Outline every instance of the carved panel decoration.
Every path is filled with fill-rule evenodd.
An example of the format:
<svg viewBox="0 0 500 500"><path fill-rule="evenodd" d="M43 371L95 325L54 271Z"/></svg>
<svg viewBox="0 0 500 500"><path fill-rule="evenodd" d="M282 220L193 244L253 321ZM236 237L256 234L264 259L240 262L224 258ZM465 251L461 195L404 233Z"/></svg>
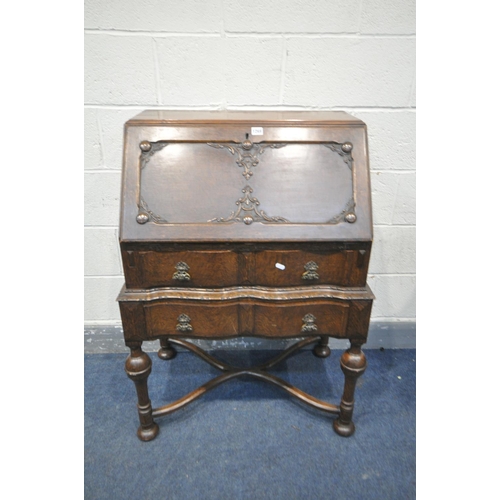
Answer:
<svg viewBox="0 0 500 500"><path fill-rule="evenodd" d="M244 170L242 174L248 181L253 174L252 168L256 168L259 163L258 155L262 155L266 148L273 148L273 149L285 147L287 143L271 144L254 144L247 140L240 144L218 143L206 143L212 147L221 149L223 148L229 151L233 155L237 155L236 164Z"/></svg>
<svg viewBox="0 0 500 500"><path fill-rule="evenodd" d="M172 224L225 224L242 223L250 226L253 222L268 224L337 224L345 222L352 224L356 221L354 193L352 143L291 141L254 143L247 139L242 142L192 142L174 141L140 142L139 168L140 166L137 223ZM206 187L196 193L189 193L190 177L190 162L206 162L207 166L202 172L205 180L196 184ZM231 157L214 156L202 150L208 146L235 157L232 164L242 170L241 175L249 184L240 183L231 171ZM187 210L184 220L172 220L169 214L181 202ZM237 208L231 211L230 205L225 215L223 211L235 190L242 192L243 196L233 198ZM161 183L165 186L163 199L150 199L158 190L154 189L156 183ZM320 191L316 179L308 178L308 165L313 164L316 177L320 175ZM211 188L214 184L226 198L211 198ZM149 188L143 189L144 176L152 167L154 172L148 180ZM321 152L321 148L328 148L335 156L331 157ZM269 153L264 156L266 151L283 150L283 153ZM313 185L317 190L313 193L309 192ZM338 196L330 196L334 188ZM174 168L177 172L175 176L171 172ZM302 219L297 220L297 211ZM258 197L251 194L255 191ZM167 150L160 154L168 146Z"/></svg>
<svg viewBox="0 0 500 500"><path fill-rule="evenodd" d="M253 189L248 185L241 190L245 195L236 202L238 209L230 214L230 216L226 218L216 218L209 221L210 222L242 222L248 225L256 221L259 222L265 221L278 223L285 222L290 222L284 218L279 216L271 217L267 215L264 211L257 209L260 204L257 198L251 196Z"/></svg>

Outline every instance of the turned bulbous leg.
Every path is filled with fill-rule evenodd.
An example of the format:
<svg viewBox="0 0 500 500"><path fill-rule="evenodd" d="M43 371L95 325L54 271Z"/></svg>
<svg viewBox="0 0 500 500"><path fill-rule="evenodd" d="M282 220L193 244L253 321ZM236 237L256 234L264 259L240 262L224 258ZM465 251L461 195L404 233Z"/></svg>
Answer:
<svg viewBox="0 0 500 500"><path fill-rule="evenodd" d="M313 350L314 355L321 358L325 358L329 356L331 352L330 348L328 347L329 337L327 336L322 336L320 340L316 345Z"/></svg>
<svg viewBox="0 0 500 500"><path fill-rule="evenodd" d="M152 407L148 392L147 379L151 372L152 364L151 360L147 354L143 352L141 348L142 342L130 342L126 344L130 348L131 352L126 361L125 366L125 370L127 374L133 381L135 385L138 398L138 410L140 425L137 432L138 437L143 441L149 441L155 438L159 431L159 427L154 421L152 415Z"/></svg>
<svg viewBox="0 0 500 500"><path fill-rule="evenodd" d="M354 394L357 380L364 372L367 365L365 356L361 349L361 344L351 342L351 347L343 353L340 360L341 368L345 377L344 389L340 405L340 415L333 423L333 428L337 434L347 437L352 435L355 431L355 427L352 420L354 405Z"/></svg>
<svg viewBox="0 0 500 500"><path fill-rule="evenodd" d="M160 339L160 343L161 347L158 351L158 356L160 359L167 360L173 359L176 356L177 352L167 339Z"/></svg>

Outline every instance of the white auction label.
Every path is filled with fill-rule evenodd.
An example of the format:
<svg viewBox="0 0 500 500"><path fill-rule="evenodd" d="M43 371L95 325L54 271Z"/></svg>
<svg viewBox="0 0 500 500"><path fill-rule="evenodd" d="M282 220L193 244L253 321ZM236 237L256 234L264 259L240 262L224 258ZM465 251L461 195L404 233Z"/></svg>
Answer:
<svg viewBox="0 0 500 500"><path fill-rule="evenodd" d="M281 264L282 263L277 263L276 262L275 267L281 270L284 270L285 269L285 265Z"/></svg>
<svg viewBox="0 0 500 500"><path fill-rule="evenodd" d="M252 127L251 130L251 134L255 136L259 135L263 135L263 128L261 127Z"/></svg>

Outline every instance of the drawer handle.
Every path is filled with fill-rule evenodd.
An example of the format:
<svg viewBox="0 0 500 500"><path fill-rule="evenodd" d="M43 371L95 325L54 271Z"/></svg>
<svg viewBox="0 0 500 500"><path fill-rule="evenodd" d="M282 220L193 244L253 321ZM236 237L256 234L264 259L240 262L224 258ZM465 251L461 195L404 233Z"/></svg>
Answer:
<svg viewBox="0 0 500 500"><path fill-rule="evenodd" d="M315 280L319 279L319 274L316 272L319 266L313 261L309 261L304 267L305 271L302 275L302 279L307 280Z"/></svg>
<svg viewBox="0 0 500 500"><path fill-rule="evenodd" d="M180 314L177 319L178 323L176 326L176 330L179 331L184 332L189 331L189 332L193 330L193 328L190 323L191 319L188 315L184 314Z"/></svg>
<svg viewBox="0 0 500 500"><path fill-rule="evenodd" d="M189 270L189 266L184 262L180 262L175 265L176 272L174 272L173 277L174 280L183 281L188 281L191 279L190 275L187 271Z"/></svg>
<svg viewBox="0 0 500 500"><path fill-rule="evenodd" d="M307 332L316 331L317 329L317 325L315 324L316 318L314 315L310 314L306 314L302 319L304 323L302 326L301 331L303 332Z"/></svg>

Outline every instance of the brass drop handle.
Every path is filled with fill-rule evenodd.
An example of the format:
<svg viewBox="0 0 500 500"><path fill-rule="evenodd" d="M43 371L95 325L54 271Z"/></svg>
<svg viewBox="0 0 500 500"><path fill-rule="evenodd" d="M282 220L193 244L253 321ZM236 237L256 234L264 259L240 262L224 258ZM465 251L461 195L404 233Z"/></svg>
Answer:
<svg viewBox="0 0 500 500"><path fill-rule="evenodd" d="M174 272L172 279L180 281L189 281L191 278L190 274L187 271L189 270L189 266L184 262L180 262L175 265L176 272Z"/></svg>
<svg viewBox="0 0 500 500"><path fill-rule="evenodd" d="M301 330L301 332L308 332L317 331L317 325L315 324L316 318L314 315L310 314L306 314L302 319L303 323Z"/></svg>
<svg viewBox="0 0 500 500"><path fill-rule="evenodd" d="M188 315L184 314L180 314L177 319L178 323L176 326L176 330L182 332L189 332L193 330L193 328L191 324L190 323L191 319Z"/></svg>
<svg viewBox="0 0 500 500"><path fill-rule="evenodd" d="M319 275L317 271L319 267L314 261L309 261L304 267L305 271L302 275L302 279L305 280L315 280L319 279Z"/></svg>

